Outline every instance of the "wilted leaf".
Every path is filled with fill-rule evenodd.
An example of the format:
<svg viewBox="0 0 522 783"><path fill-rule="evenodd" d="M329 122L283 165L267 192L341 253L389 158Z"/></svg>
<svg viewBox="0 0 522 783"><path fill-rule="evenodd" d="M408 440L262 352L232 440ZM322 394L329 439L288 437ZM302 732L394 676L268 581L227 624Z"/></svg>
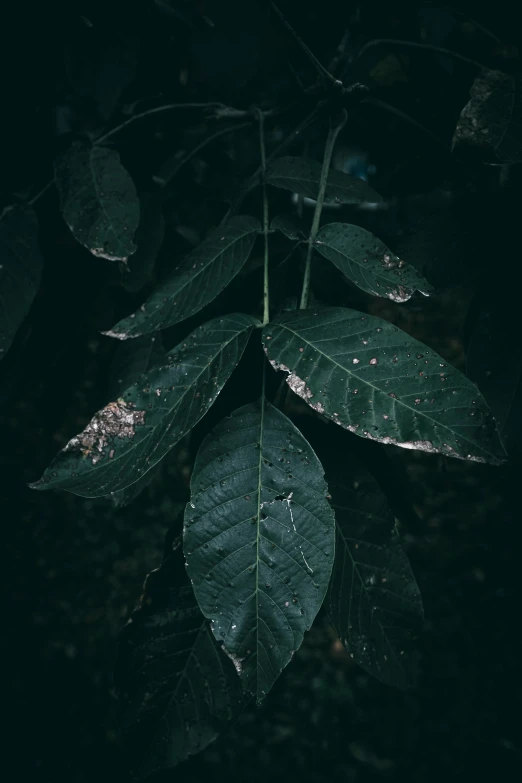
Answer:
<svg viewBox="0 0 522 783"><path fill-rule="evenodd" d="M39 286L43 262L38 245L38 227L36 215L30 207L7 207L0 218L0 360L4 357L12 342L18 328L28 312Z"/></svg>
<svg viewBox="0 0 522 783"><path fill-rule="evenodd" d="M120 162L119 155L115 150L77 140L55 163L55 180L60 196L60 204L63 217L77 241L84 245L95 256L126 262L128 258L137 249L132 239L140 221L139 201L133 181Z"/></svg>
<svg viewBox="0 0 522 783"><path fill-rule="evenodd" d="M392 512L384 495L373 477L352 460L340 475L340 470L328 471L329 488L336 519L336 552L332 577L325 601L325 607L346 649L357 664L385 683L403 688L410 686L415 678L415 662L414 636L423 626L423 611L421 597L408 560L402 548Z"/></svg>
<svg viewBox="0 0 522 783"><path fill-rule="evenodd" d="M153 368L161 365L165 359L165 352L160 334L142 336L133 341L118 343L112 361L109 374L109 397L114 400L121 396L132 384L140 379L142 375Z"/></svg>
<svg viewBox="0 0 522 783"><path fill-rule="evenodd" d="M184 570L181 555L173 552L160 567L148 575L140 605L122 632L119 658L116 672L118 691L122 706L122 731L131 768L136 776L143 778L159 770L173 767L190 756L199 752L214 741L227 722L238 715L244 702L238 677L231 662L221 650L210 630L208 621L201 614Z"/></svg>
<svg viewBox="0 0 522 783"><path fill-rule="evenodd" d="M205 616L211 619L213 632L233 661L247 691L256 695L258 702L264 697L301 644L304 632L309 629L322 603L329 581L334 553L334 518L326 498L327 489L321 465L309 444L288 418L267 402L262 400L242 407L221 422L203 443L198 454L191 482L191 500L185 511L184 548L189 572L198 602Z"/></svg>
<svg viewBox="0 0 522 783"><path fill-rule="evenodd" d="M162 194L145 194L140 194L140 222L135 236L136 252L131 255L126 264L122 264L122 281L125 288L131 292L136 292L142 289L152 276L155 262L163 242L165 229L165 223L162 208Z"/></svg>
<svg viewBox="0 0 522 783"><path fill-rule="evenodd" d="M165 281L159 286L135 313L121 320L106 334L122 340L153 332L175 324L189 317L200 310L217 296L239 272L247 260L260 227L259 221L250 217L235 217L220 227L206 240L193 250Z"/></svg>
<svg viewBox="0 0 522 783"><path fill-rule="evenodd" d="M453 147L462 142L476 146L493 149L500 161L511 163L522 161L522 77L505 74L499 71L483 69L473 83L470 93L470 100L462 111L457 124L453 140Z"/></svg>
<svg viewBox="0 0 522 783"><path fill-rule="evenodd" d="M324 308L284 314L265 327L263 334L265 350L274 367L289 373L286 380L291 389L313 408L353 433L382 443L481 462L498 464L505 456L491 412L475 385L433 351L386 321L345 308Z"/></svg>
<svg viewBox="0 0 522 783"><path fill-rule="evenodd" d="M425 295L429 295L434 290L416 270L390 251L385 244L368 231L357 226L343 223L332 223L322 227L316 236L315 249L328 259L347 277L360 288L368 293L402 303L410 299L415 291L419 291Z"/></svg>
<svg viewBox="0 0 522 783"><path fill-rule="evenodd" d="M288 239L295 240L304 240L308 234L304 221L293 215L283 214L275 217L272 221L270 227L273 230L280 230Z"/></svg>
<svg viewBox="0 0 522 783"><path fill-rule="evenodd" d="M318 194L321 171L321 165L315 161L300 157L283 157L275 160L269 167L267 173L267 183L294 192L309 198L316 199ZM329 174L325 193L324 204L357 204L365 202L381 202L382 198L365 181L331 168Z"/></svg>
<svg viewBox="0 0 522 783"><path fill-rule="evenodd" d="M30 486L36 489L64 489L85 497L97 497L126 488L138 480L158 462L202 417L211 406L241 358L255 319L247 315L234 314L208 322L198 328L166 355L166 363L148 372L137 385L133 385L118 399L97 412L84 430L70 441L46 470L40 480Z"/></svg>

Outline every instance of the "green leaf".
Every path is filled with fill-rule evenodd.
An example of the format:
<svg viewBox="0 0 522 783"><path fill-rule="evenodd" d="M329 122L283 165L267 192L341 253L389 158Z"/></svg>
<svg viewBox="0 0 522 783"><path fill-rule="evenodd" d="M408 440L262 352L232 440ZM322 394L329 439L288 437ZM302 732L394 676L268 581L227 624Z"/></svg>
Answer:
<svg viewBox="0 0 522 783"><path fill-rule="evenodd" d="M4 357L11 345L18 328L27 314L39 286L43 263L38 244L38 227L36 215L30 207L7 207L0 218L0 360Z"/></svg>
<svg viewBox="0 0 522 783"><path fill-rule="evenodd" d="M211 619L213 632L233 661L247 691L261 701L302 642L304 632L309 629L322 603L329 581L334 555L334 518L326 498L327 489L321 465L309 444L288 418L267 402L261 400L241 408L220 423L203 443L198 454L191 481L191 500L185 511L184 548L188 569L198 602L205 616Z"/></svg>
<svg viewBox="0 0 522 783"><path fill-rule="evenodd" d="M141 219L135 237L135 241L137 248L126 264L122 263L122 281L125 289L133 293L142 289L151 278L156 260L164 239L165 229L165 223L162 208L162 194L157 193L153 194L141 193L140 198L140 209Z"/></svg>
<svg viewBox="0 0 522 783"><path fill-rule="evenodd" d="M140 379L143 374L165 362L165 352L160 334L144 336L128 342L117 343L109 373L109 399L117 399L136 381Z"/></svg>
<svg viewBox="0 0 522 783"><path fill-rule="evenodd" d="M137 249L132 239L140 221L140 205L134 184L130 176L120 162L119 155L115 150L77 140L55 163L55 180L59 193L62 214L76 240L85 246L93 255L111 260L125 262Z"/></svg>
<svg viewBox="0 0 522 783"><path fill-rule="evenodd" d="M321 165L315 161L300 157L283 157L275 160L270 166L267 172L267 183L299 194L309 198L316 199L318 194L321 171ZM340 171L333 169L329 172L324 201L325 204L357 204L365 202L382 202L382 197L378 194L364 181Z"/></svg>
<svg viewBox="0 0 522 783"><path fill-rule="evenodd" d="M190 253L181 264L151 295L136 312L120 321L105 334L123 340L156 331L178 323L196 313L213 300L231 281L238 273L248 259L260 226L259 221L250 217L235 217L220 227L208 238Z"/></svg>
<svg viewBox="0 0 522 783"><path fill-rule="evenodd" d="M137 481L159 461L207 412L240 360L252 328L257 322L254 318L241 314L233 314L226 317L215 319L199 327L166 355L166 363L150 371L136 384L127 389L121 397L97 412L84 430L70 441L46 470L41 479L30 486L40 490L60 488L85 497L97 497L126 488Z"/></svg>
<svg viewBox="0 0 522 783"><path fill-rule="evenodd" d="M473 83L470 93L470 100L462 111L457 124L453 140L453 147L461 143L493 149L499 160L508 163L522 162L522 77L509 75L498 71L483 69Z"/></svg>
<svg viewBox="0 0 522 783"><path fill-rule="evenodd" d="M374 478L352 460L341 473L338 469L328 473L328 480L336 521L336 552L332 577L325 601L325 607L344 646L355 662L375 677L390 685L405 688L415 683L416 663L414 636L422 629L423 619L422 600L408 559L402 548L392 512L385 497Z"/></svg>
<svg viewBox="0 0 522 783"><path fill-rule="evenodd" d="M291 389L313 408L353 433L382 443L480 462L499 464L505 456L491 412L475 385L426 346L384 320L345 308L319 308L284 314L266 326L263 332L265 350L273 366L288 373L286 380Z"/></svg>
<svg viewBox="0 0 522 783"><path fill-rule="evenodd" d="M200 612L191 587L184 571L180 551L167 556L161 567L148 575L140 604L122 633L116 672L116 682L122 710L121 725L126 753L134 776L144 778L159 770L171 768L202 750L215 740L223 726L230 720L238 716L245 701L235 669L213 637L208 622Z"/></svg>
<svg viewBox="0 0 522 783"><path fill-rule="evenodd" d="M387 246L368 231L357 226L344 223L332 223L322 227L318 233L314 245L317 251L332 262L338 269L356 285L367 293L401 303L409 300L416 290L427 296L434 290L414 268L408 265L389 250Z"/></svg>
<svg viewBox="0 0 522 783"><path fill-rule="evenodd" d="M280 230L288 239L295 240L301 240L305 239L309 232L308 232L304 221L296 216L285 214L274 216L270 226L271 230Z"/></svg>

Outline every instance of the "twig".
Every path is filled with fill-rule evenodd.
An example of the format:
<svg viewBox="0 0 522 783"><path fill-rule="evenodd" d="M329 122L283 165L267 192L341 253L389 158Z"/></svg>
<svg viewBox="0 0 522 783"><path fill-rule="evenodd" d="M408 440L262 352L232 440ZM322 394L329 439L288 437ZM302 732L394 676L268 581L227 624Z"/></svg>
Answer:
<svg viewBox="0 0 522 783"><path fill-rule="evenodd" d="M279 17L284 25L289 31L296 41L306 54L320 75L332 82L336 81L335 77L323 66L296 32L288 22L275 3L271 3L273 9Z"/></svg>
<svg viewBox="0 0 522 783"><path fill-rule="evenodd" d="M29 206L33 206L52 186L54 184L54 180L50 180L36 195L27 202Z"/></svg>
<svg viewBox="0 0 522 783"><path fill-rule="evenodd" d="M360 59L365 52L372 47L380 45L385 46L393 46L415 48L422 50L431 51L459 60L480 69L491 69L490 67L473 59L447 49L433 45L410 41L394 39L374 39L367 42L358 52L355 59Z"/></svg>
<svg viewBox="0 0 522 783"><path fill-rule="evenodd" d="M311 277L311 265L313 248L317 232L319 228L328 176L335 142L340 131L344 127L347 117L347 111L343 110L339 122L334 126L331 124L326 142L321 173L318 193L308 244L304 278L300 305L300 309L306 309L308 305Z"/></svg>
<svg viewBox="0 0 522 783"><path fill-rule="evenodd" d="M370 97L360 102L363 104L373 105L390 112L421 130L435 142L441 145L443 144L442 140L428 128L412 117L399 109L388 103L379 99Z"/></svg>
<svg viewBox="0 0 522 783"><path fill-rule="evenodd" d="M269 261L268 246L269 217L267 192L266 185L266 156L264 132L264 116L262 112L258 110L260 151L261 159L261 171L263 204L263 223L264 245L264 261L263 266L264 270L263 281L263 326L269 322L269 280L268 265Z"/></svg>

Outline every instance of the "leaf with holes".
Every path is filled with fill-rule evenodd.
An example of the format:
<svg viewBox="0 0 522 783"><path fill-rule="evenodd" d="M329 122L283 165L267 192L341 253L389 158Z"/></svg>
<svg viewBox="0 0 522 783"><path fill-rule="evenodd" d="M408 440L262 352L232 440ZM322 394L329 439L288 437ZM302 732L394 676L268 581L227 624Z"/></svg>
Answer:
<svg viewBox="0 0 522 783"><path fill-rule="evenodd" d="M46 470L41 479L30 486L35 489L64 489L85 497L97 497L124 489L140 479L159 462L162 458L204 415L211 406L240 360L252 328L258 322L252 316L233 314L206 323L191 333L183 342L166 354L166 362L150 371L124 392L122 396L96 413L83 432L71 439Z"/></svg>
<svg viewBox="0 0 522 783"><path fill-rule="evenodd" d="M115 261L125 262L136 250L133 238L140 219L140 205L133 181L121 163L116 150L76 140L55 163L55 181L59 194L61 212L75 239L86 247L93 255Z"/></svg>
<svg viewBox="0 0 522 783"><path fill-rule="evenodd" d="M385 497L374 478L352 460L341 473L338 467L332 471L328 470L328 480L336 522L336 552L332 577L325 601L325 608L346 649L356 663L378 679L390 685L405 688L414 684L416 672L415 635L422 629L423 619L422 600L408 559L402 548L392 512Z"/></svg>
<svg viewBox="0 0 522 783"><path fill-rule="evenodd" d="M326 497L327 489L321 465L309 444L288 418L267 402L262 400L241 408L220 423L201 445L191 479L191 499L185 511L184 547L188 569L198 602L205 616L211 619L213 632L233 661L247 691L261 701L301 644L304 632L309 629L322 603L329 581L334 555L334 518Z"/></svg>
<svg viewBox="0 0 522 783"><path fill-rule="evenodd" d="M331 223L322 227L316 236L315 249L334 264L344 275L360 288L370 294L401 303L409 300L415 291L428 295L434 290L416 270L390 251L385 244L378 239L370 232L357 226L344 223Z"/></svg>
<svg viewBox="0 0 522 783"><path fill-rule="evenodd" d="M284 314L266 326L263 332L264 347L272 366L288 373L287 384L314 409L355 434L386 444L480 462L499 464L506 457L495 424L487 404L474 384L429 348L384 320L345 308L319 308Z"/></svg>
<svg viewBox="0 0 522 783"><path fill-rule="evenodd" d="M514 163L522 161L522 77L509 75L498 71L483 69L473 83L470 93L470 100L463 109L457 124L453 140L453 147L462 143L474 146L492 149L500 161L507 163Z"/></svg>
<svg viewBox="0 0 522 783"><path fill-rule="evenodd" d="M231 281L238 273L248 259L260 226L259 221L250 217L235 217L218 228L215 232L188 255L183 262L151 295L137 312L121 320L105 334L122 340L153 332L175 324L193 315L214 299Z"/></svg>
<svg viewBox="0 0 522 783"><path fill-rule="evenodd" d="M38 244L38 227L36 215L30 207L7 207L0 218L0 360L4 357L11 345L18 328L28 313L39 286L43 263Z"/></svg>
<svg viewBox="0 0 522 783"><path fill-rule="evenodd" d="M223 726L238 716L245 701L237 675L231 662L220 649L211 632L208 621L201 614L184 570L181 553L175 552L167 557L160 567L148 575L140 604L122 633L116 671L116 683L122 709L121 727L128 761L135 776L145 778L157 771L170 768L202 750L215 740Z"/></svg>
<svg viewBox="0 0 522 783"><path fill-rule="evenodd" d="M267 173L267 183L293 192L309 198L316 199L318 194L322 166L316 161L300 157L282 157L275 160L269 167ZM359 204L365 202L382 202L382 197L377 193L364 181L340 171L333 169L329 171L324 200L324 204Z"/></svg>

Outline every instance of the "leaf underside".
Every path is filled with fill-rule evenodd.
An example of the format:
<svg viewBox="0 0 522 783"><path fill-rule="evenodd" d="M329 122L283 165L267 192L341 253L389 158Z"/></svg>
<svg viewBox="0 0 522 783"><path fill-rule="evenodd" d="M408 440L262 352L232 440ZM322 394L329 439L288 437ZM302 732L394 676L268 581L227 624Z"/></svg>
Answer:
<svg viewBox="0 0 522 783"><path fill-rule="evenodd" d="M184 547L188 570L201 610L212 622L213 632L235 664L245 689L261 701L300 645L322 603L329 581L334 555L334 518L326 497L327 490L321 465L310 446L289 419L267 402L262 400L241 408L220 423L203 443L197 457L191 483L191 500L185 511Z"/></svg>
<svg viewBox="0 0 522 783"><path fill-rule="evenodd" d="M269 167L267 173L267 183L280 188L285 189L311 199L316 199L318 194L322 166L316 161L301 157L289 157L277 158ZM364 181L340 171L333 169L329 172L324 199L324 204L357 204L365 202L382 202L382 197L377 193Z"/></svg>
<svg viewBox="0 0 522 783"><path fill-rule="evenodd" d="M322 227L316 236L315 249L322 255L329 260L352 282L367 293L401 303L409 300L416 290L427 296L434 290L414 267L407 264L389 250L386 245L368 231L357 226L344 223L332 223Z"/></svg>
<svg viewBox="0 0 522 783"><path fill-rule="evenodd" d="M171 768L202 750L215 740L223 726L238 715L245 703L234 667L221 650L198 606L193 591L186 578L179 584L178 553L166 557L161 567L147 576L141 603L122 633L117 671L118 688L122 711L122 732L132 771L138 778L145 778L158 770Z"/></svg>
<svg viewBox="0 0 522 783"><path fill-rule="evenodd" d="M136 250L133 238L140 220L140 205L135 186L129 174L120 162L119 155L115 150L77 140L55 163L55 181L59 193L61 212L74 237L94 255L115 261L126 261Z"/></svg>
<svg viewBox="0 0 522 783"><path fill-rule="evenodd" d="M475 461L499 464L505 455L492 415L485 401L473 383L426 346L384 320L344 308L319 308L284 314L264 328L263 337L265 351L274 368L288 372L287 384L314 409L355 434L386 444Z"/></svg>
<svg viewBox="0 0 522 783"><path fill-rule="evenodd" d="M226 317L213 320L199 327L166 355L166 363L153 369L141 378L140 382L127 389L121 397L98 412L84 430L70 441L46 470L40 480L30 486L36 489L64 489L85 497L96 497L125 489L143 476L200 420L215 400L241 357L256 319L242 314L232 314Z"/></svg>
<svg viewBox="0 0 522 783"><path fill-rule="evenodd" d="M38 244L38 228L36 215L30 207L15 207L6 209L0 219L0 360L4 357L11 345L18 328L27 314L39 286L43 263Z"/></svg>
<svg viewBox="0 0 522 783"><path fill-rule="evenodd" d="M410 687L415 682L416 662L414 635L422 629L423 611L420 593L394 523L394 516L383 493L372 476L359 466L352 464L341 475L338 469L334 477L328 469L329 488L336 519L336 553L332 577L325 601L325 608L346 649L356 663L378 679L390 685L402 688Z"/></svg>
<svg viewBox="0 0 522 783"><path fill-rule="evenodd" d="M122 340L153 332L173 325L193 315L214 299L231 281L238 273L248 259L261 224L255 218L239 216L232 219L220 227L206 240L193 250L165 281L159 286L135 313L121 320L106 335Z"/></svg>

